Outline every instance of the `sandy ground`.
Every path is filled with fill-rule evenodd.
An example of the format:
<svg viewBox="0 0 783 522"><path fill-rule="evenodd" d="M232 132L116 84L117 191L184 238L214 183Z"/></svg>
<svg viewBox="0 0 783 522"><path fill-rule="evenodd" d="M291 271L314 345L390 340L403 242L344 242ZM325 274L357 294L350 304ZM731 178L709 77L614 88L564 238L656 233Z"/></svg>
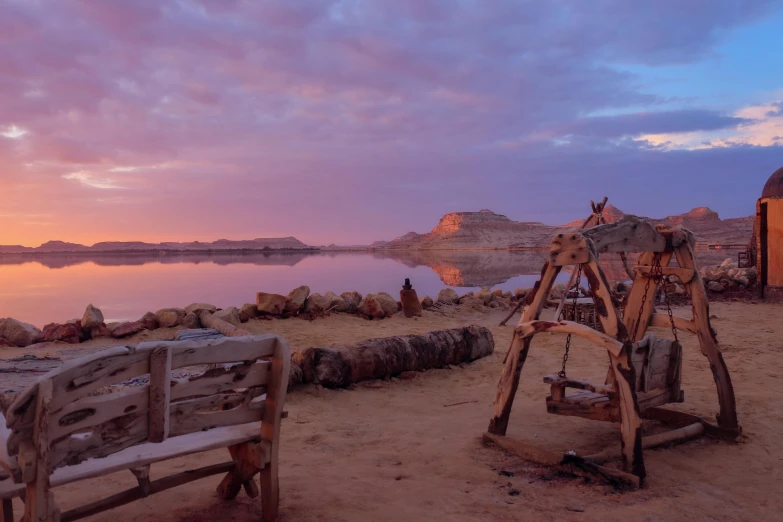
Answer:
<svg viewBox="0 0 783 522"><path fill-rule="evenodd" d="M719 303L712 305L713 321L733 380L744 441L736 445L701 439L670 448L645 451L648 487L633 493L615 493L609 486L527 463L480 444L491 414L492 400L513 326L497 327L504 312L452 314L425 313L425 317L409 321L401 317L372 322L341 314L311 322L299 320L251 321L245 329L284 335L294 347L341 345L364 339L477 324L491 327L497 347L494 355L461 367L423 372L416 379L366 383L353 390L327 390L305 385L288 394L287 405L290 415L282 430L281 469L281 521L399 521L558 520L562 521L665 520L780 520L783 503L783 451L778 434L783 430L783 365L780 360L783 343L783 305ZM546 333L536 338L525 366L507 435L538 443L553 450L596 450L619 443L618 425L547 414L544 401L549 392L541 377L560 369L564 337ZM222 477L214 476L145 499L88 519L115 522L146 520L164 521L259 520L261 503L242 494L234 501L221 501L214 490ZM707 362L699 352L694 336L682 333L685 355L683 379L686 401L677 408L714 419L718 399ZM124 472L55 489L59 504L64 510L136 485L131 473ZM569 375L602 381L607 367L607 356L594 346L575 339L569 363ZM152 478L226 460L227 451L220 450L153 465ZM94 340L77 350L52 348L70 357L100 345ZM168 334L161 330L133 337L132 342ZM675 313L687 317L689 310L676 309Z"/></svg>

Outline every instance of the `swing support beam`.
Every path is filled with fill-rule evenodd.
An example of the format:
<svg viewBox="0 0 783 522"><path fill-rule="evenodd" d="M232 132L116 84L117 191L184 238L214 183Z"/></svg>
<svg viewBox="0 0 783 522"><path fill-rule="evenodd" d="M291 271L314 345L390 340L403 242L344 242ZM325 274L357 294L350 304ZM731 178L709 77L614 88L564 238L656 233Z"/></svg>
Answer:
<svg viewBox="0 0 783 522"><path fill-rule="evenodd" d="M494 436L505 436L514 399L533 336L543 331L552 331L580 335L607 349L611 364L606 383L619 397L621 444L620 452L623 472L638 478L639 485L643 485L646 473L642 449L640 411L635 386L635 375L630 360L634 343L642 339L650 323L657 325L665 319L651 312L659 280L652 275L659 262L664 274L698 274L693 253L695 238L691 232L681 227L656 226L627 214L622 220L581 231L555 236L539 280L528 296L504 362L504 367L497 388L488 433ZM701 277L694 276L683 282L692 299L693 320L677 318L673 321L697 336L702 353L708 360L715 381L720 407L716 427L704 421L706 433L722 433L726 439L736 438L741 431L737 418L733 386L709 319L709 307ZM603 334L582 325L573 325L568 321L549 322L540 321L539 317L556 278L563 266L580 264L591 291L597 316L604 330ZM598 265L597 256L599 252L642 252L637 273L630 292L622 321L614 306L605 275ZM667 269L672 257L677 260L680 271ZM573 463L575 459L565 459Z"/></svg>

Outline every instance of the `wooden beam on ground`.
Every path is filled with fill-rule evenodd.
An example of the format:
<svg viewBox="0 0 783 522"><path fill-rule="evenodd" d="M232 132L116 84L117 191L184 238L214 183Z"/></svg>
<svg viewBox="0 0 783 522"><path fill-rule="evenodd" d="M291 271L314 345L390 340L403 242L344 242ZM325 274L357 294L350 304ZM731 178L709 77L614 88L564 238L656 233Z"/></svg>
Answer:
<svg viewBox="0 0 783 522"><path fill-rule="evenodd" d="M584 338L604 348L614 355L619 355L624 345L617 340L587 326L571 321L560 321L556 322L535 320L521 324L515 328L515 332L520 335L522 339L526 339L540 333L548 332L570 334L576 335Z"/></svg>
<svg viewBox="0 0 783 522"><path fill-rule="evenodd" d="M699 437L705 433L704 425L700 422L696 422L687 426L662 433L642 438L642 449L649 449L672 443L684 442L691 439ZM600 463L619 458L621 454L617 447L610 447L598 453L584 456L584 460L596 463Z"/></svg>
<svg viewBox="0 0 783 522"><path fill-rule="evenodd" d="M508 437L485 432L482 437L482 441L485 446L494 445L509 453L528 461L543 465L551 466L560 464L563 458L562 454L543 449Z"/></svg>
<svg viewBox="0 0 783 522"><path fill-rule="evenodd" d="M613 486L623 488L638 489L642 484L642 479L635 475L629 473L599 465L593 462L588 461L578 456L565 454L562 463L574 465L584 470L599 475L609 481Z"/></svg>
<svg viewBox="0 0 783 522"><path fill-rule="evenodd" d="M212 328L229 337L238 337L250 335L250 333L214 316L213 314L205 310L201 310L197 312L202 326L208 328Z"/></svg>

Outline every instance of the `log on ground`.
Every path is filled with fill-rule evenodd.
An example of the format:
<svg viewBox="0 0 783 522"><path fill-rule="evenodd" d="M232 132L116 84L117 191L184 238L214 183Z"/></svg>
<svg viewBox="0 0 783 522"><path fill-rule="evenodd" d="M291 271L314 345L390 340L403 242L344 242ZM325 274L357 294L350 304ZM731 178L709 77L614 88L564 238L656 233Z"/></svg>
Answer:
<svg viewBox="0 0 783 522"><path fill-rule="evenodd" d="M430 332L426 334L370 339L346 347L326 348L310 348L305 350L292 361L302 369L303 382L319 384L331 388L346 387L361 380L386 379L407 371L419 371L472 361L491 354L494 350L494 340L490 331L485 327L471 326L462 328Z"/></svg>

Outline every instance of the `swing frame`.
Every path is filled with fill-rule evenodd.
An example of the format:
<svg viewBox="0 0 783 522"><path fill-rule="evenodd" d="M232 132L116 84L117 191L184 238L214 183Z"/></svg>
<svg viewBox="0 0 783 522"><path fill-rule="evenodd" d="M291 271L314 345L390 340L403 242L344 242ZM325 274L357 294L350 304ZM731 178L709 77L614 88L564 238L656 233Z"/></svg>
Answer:
<svg viewBox="0 0 783 522"><path fill-rule="evenodd" d="M494 444L528 459L548 464L576 463L590 470L635 486L643 486L646 473L642 449L703 434L734 442L741 433L732 383L709 318L709 307L704 286L694 259L695 236L683 227L655 226L634 216L626 215L622 220L576 232L559 234L553 238L548 258L542 269L541 277L525 301L525 306L504 361L504 366L494 399L493 414L483 441ZM580 336L607 350L611 363L606 382L619 397L622 472L598 466L611 451L594 456L599 458L580 457L572 452L563 455L533 448L525 443L505 437L514 398L533 337L541 332L555 332ZM639 403L635 387L635 376L630 360L634 344L642 338L649 326L670 326L696 335L703 355L708 359L716 386L720 409L715 425L700 417L659 407L647 409L642 416L681 427L671 432L642 439ZM589 285L603 333L572 321L540 321L539 317L556 278L563 266L580 265ZM605 252L641 252L629 296L621 319L612 301L608 283L598 263L598 254ZM692 301L692 320L653 312L653 302L661 275L679 277ZM652 266L656 256L660 262L660 268ZM673 257L679 267L668 266Z"/></svg>

